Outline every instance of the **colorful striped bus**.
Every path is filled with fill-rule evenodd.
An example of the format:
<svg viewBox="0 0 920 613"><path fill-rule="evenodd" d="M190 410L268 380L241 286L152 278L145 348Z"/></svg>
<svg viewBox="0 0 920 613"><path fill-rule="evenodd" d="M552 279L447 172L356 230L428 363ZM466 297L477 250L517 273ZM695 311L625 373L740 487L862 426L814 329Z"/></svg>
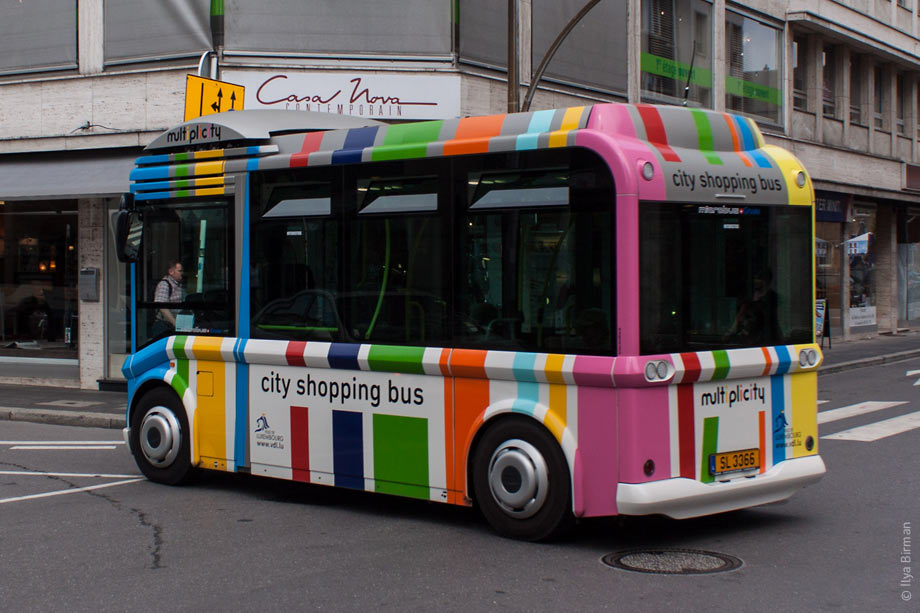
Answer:
<svg viewBox="0 0 920 613"><path fill-rule="evenodd" d="M129 385L126 438L142 472L153 481L178 484L197 468L246 473L477 507L502 535L529 540L553 539L583 517L656 514L685 518L784 500L826 472L817 448L817 370L822 357L814 338L813 191L808 173L789 151L767 144L751 119L707 110L647 105L601 104L576 108L389 125L365 119L287 111L244 111L211 115L184 123L154 140L137 163L118 218L118 255L130 263L132 352L122 368Z"/></svg>

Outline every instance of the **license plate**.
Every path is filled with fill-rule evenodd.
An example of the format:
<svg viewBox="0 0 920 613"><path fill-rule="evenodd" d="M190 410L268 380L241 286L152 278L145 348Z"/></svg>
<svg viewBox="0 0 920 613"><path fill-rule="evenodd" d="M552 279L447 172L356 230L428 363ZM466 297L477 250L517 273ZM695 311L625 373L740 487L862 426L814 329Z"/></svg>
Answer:
<svg viewBox="0 0 920 613"><path fill-rule="evenodd" d="M709 457L709 466L710 474L715 475L752 470L760 468L761 463L760 450L755 448L743 450L726 452L711 454Z"/></svg>

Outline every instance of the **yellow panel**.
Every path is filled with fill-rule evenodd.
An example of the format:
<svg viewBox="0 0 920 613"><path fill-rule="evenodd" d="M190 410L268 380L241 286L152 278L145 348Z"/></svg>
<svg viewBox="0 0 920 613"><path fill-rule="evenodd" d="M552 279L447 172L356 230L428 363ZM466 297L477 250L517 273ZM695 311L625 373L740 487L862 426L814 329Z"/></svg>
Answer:
<svg viewBox="0 0 920 613"><path fill-rule="evenodd" d="M184 120L188 121L202 116L230 110L243 110L245 87L238 85L200 77L193 75L187 75Z"/></svg>
<svg viewBox="0 0 920 613"><path fill-rule="evenodd" d="M226 459L226 400L225 394L226 386L226 364L222 362L209 362L197 361L199 386L203 378L212 380L213 396L204 396L199 389L195 414L195 430L198 442L198 452L202 459L207 458ZM210 376L204 378L205 373Z"/></svg>
<svg viewBox="0 0 920 613"><path fill-rule="evenodd" d="M209 161L205 162L201 162L193 164L193 173L195 176L206 175L212 175L223 174L225 165L223 161Z"/></svg>
<svg viewBox="0 0 920 613"><path fill-rule="evenodd" d="M814 195L812 182L810 177L799 160L789 151L773 145L763 145L762 150L770 155L777 164L784 179L789 195L789 204L798 205L812 206L814 202ZM806 181L803 187L799 187L796 183L796 177L800 171L804 172Z"/></svg>
<svg viewBox="0 0 920 613"><path fill-rule="evenodd" d="M817 415L817 372L793 373L790 377L791 396L792 406L792 429L795 445L793 449L792 457L798 457L816 454L818 438ZM810 436L814 438L815 446L811 451L805 449L805 440Z"/></svg>

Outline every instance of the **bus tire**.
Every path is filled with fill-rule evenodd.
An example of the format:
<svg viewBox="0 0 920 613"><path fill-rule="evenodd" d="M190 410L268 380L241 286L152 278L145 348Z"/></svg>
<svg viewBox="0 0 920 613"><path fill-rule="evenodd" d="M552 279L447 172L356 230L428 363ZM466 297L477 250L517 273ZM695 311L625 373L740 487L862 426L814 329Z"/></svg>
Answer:
<svg viewBox="0 0 920 613"><path fill-rule="evenodd" d="M159 387L147 392L139 399L132 414L131 421L130 446L136 462L142 473L151 481L172 485L176 485L188 479L191 473L190 446L190 433L186 414L179 399L171 389Z"/></svg>
<svg viewBox="0 0 920 613"><path fill-rule="evenodd" d="M503 536L526 541L547 541L563 536L574 524L571 501L571 482L567 462L558 443L542 425L527 419L507 418L501 420L485 432L477 445L473 459L472 474L474 497L481 512L492 527Z"/></svg>

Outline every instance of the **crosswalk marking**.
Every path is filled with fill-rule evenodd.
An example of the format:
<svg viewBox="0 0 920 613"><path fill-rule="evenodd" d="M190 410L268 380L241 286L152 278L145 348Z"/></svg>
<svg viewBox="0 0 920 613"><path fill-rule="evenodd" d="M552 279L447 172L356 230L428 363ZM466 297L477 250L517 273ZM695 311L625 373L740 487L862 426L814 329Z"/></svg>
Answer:
<svg viewBox="0 0 920 613"><path fill-rule="evenodd" d="M854 428L821 437L823 439L871 442L914 429L920 428L920 412L916 412Z"/></svg>
<svg viewBox="0 0 920 613"><path fill-rule="evenodd" d="M817 420L819 424L829 423L834 421L902 405L907 404L907 401L895 401L891 402L877 401L867 401L827 411L822 411L818 413Z"/></svg>

